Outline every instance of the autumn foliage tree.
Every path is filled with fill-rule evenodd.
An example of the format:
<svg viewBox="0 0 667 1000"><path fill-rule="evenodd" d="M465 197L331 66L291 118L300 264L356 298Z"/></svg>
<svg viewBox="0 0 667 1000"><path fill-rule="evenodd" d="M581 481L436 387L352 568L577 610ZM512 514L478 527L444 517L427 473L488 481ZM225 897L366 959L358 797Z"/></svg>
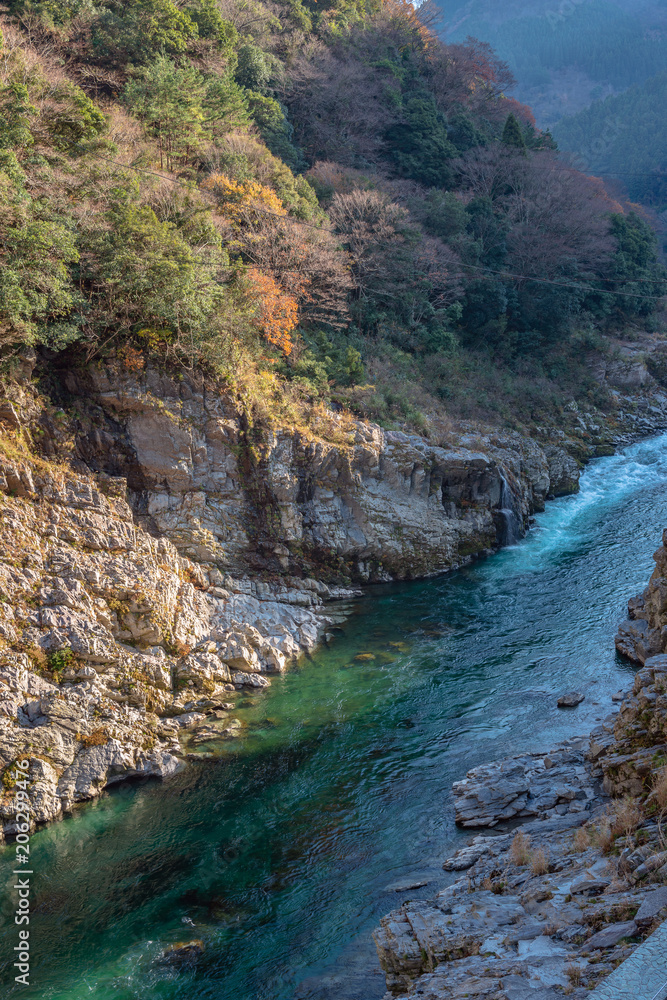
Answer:
<svg viewBox="0 0 667 1000"><path fill-rule="evenodd" d="M113 351L128 366L141 365L142 351L158 350L170 364L202 365L234 381L243 370L265 373L274 387L287 377L316 395L382 380L385 370L433 387L434 374L460 365L476 372L481 351L504 364L548 364L569 350L567 339L593 326L607 333L654 321L665 279L647 223L610 199L601 183L561 164L549 133L540 133L528 109L509 97L512 75L488 46L469 37L463 44L444 44L429 26L433 2L417 8L403 0L95 0L10 0L0 44L0 359L17 344L79 351L89 358Z"/></svg>
<svg viewBox="0 0 667 1000"><path fill-rule="evenodd" d="M268 342L279 349L286 357L291 354L293 347L291 335L297 325L298 317L298 303L293 297L285 293L271 276L263 273L253 266L248 270L247 275L256 309L254 323Z"/></svg>
<svg viewBox="0 0 667 1000"><path fill-rule="evenodd" d="M289 216L282 202L270 188L255 181L235 181L222 174L213 174L204 182L203 187L213 195L218 207L218 214L227 246L235 252L243 262L252 266L256 272L268 275L290 296L299 303L303 320L307 323L319 323L339 327L345 324L347 313L347 296L350 280L345 258L336 239L325 226L302 221Z"/></svg>
<svg viewBox="0 0 667 1000"><path fill-rule="evenodd" d="M441 241L427 236L411 218L408 210L378 191L356 191L334 195L330 210L331 220L351 256L356 305L355 316L363 329L383 329L405 347L426 350L452 342L445 334L449 319L446 310L460 294L458 261L456 255Z"/></svg>

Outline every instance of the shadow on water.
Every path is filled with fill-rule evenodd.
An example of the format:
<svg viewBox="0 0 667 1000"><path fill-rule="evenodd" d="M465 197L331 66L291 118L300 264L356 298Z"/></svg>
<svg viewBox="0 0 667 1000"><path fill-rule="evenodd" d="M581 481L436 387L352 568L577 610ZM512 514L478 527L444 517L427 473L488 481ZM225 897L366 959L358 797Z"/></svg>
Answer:
<svg viewBox="0 0 667 1000"><path fill-rule="evenodd" d="M592 464L584 474L580 495L552 502L527 538L487 561L438 580L376 588L356 604L332 644L279 679L261 696L248 696L236 714L243 724L242 736L221 746L213 760L193 765L167 783L122 787L33 837L34 918L31 927L33 988L19 990L24 997L177 1000L374 1000L385 993L369 933L380 917L404 898L387 886L406 877L429 884L409 896L429 896L446 882L440 863L462 835L455 829L450 804L450 784L476 763L521 749L544 748L564 735L583 731L610 709L610 694L628 684L631 669L614 658L613 636L626 600L645 585L667 513L667 435ZM0 922L4 983L13 996L9 955L14 943L12 877L7 866ZM201 938L206 950L195 967L173 968L155 961L167 945ZM572 686L585 690L587 700L572 713L557 711L555 695Z"/></svg>

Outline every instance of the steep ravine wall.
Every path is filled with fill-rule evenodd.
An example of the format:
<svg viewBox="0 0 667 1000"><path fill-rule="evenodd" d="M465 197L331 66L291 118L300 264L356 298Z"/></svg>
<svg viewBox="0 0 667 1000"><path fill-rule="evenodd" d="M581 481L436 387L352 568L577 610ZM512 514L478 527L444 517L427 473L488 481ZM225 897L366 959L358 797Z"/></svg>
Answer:
<svg viewBox="0 0 667 1000"><path fill-rule="evenodd" d="M236 736L241 728L233 716L235 697L245 689L262 689L293 659L314 646L333 619L322 602L348 596L350 581L402 579L443 572L500 546L509 529L517 533L549 494L576 489L578 464L558 448L549 453L519 436L476 442L477 447L436 448L421 439L331 414L327 438L302 431L252 430L228 398L186 381L171 381L153 372L139 380L102 369L68 376L64 408L25 389L0 402L0 818L4 837L15 833L12 770L16 759L29 759L33 824L51 821L120 779L170 775L200 746Z"/></svg>
<svg viewBox="0 0 667 1000"><path fill-rule="evenodd" d="M293 659L316 644L336 616L323 602L350 596L352 584L435 575L456 568L520 535L547 498L577 490L579 463L561 447L565 434L542 432L542 443L515 433L464 428L446 448L336 413L321 414L307 429L255 427L232 399L194 377L168 378L154 369L132 376L114 364L75 371L50 371L50 392L40 396L24 382L0 399L0 816L5 837L14 834L12 762L29 759L33 823L49 822L118 781L135 776L168 776L200 747L237 736L241 727L233 715L235 698L245 689L262 689ZM575 431L592 437L596 417L575 414ZM663 420L661 408L641 423Z"/></svg>
<svg viewBox="0 0 667 1000"><path fill-rule="evenodd" d="M73 395L94 402L94 412L77 432L77 453L87 467L127 477L135 509L153 533L169 538L184 556L227 572L313 573L365 582L422 577L450 569L502 543L508 517L513 514L519 534L533 511L543 509L546 497L576 491L579 472L577 462L560 447L545 447L517 434L468 437L452 448L434 447L421 438L332 414L328 418L328 440L309 431L249 429L228 398L185 381L178 383L150 372L139 382L103 370L66 380Z"/></svg>

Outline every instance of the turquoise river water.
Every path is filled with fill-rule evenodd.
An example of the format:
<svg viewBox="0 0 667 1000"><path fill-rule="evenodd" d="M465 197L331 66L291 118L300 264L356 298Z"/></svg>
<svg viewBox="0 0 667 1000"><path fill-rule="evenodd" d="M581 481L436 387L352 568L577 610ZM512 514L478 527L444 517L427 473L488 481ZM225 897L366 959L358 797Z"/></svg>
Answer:
<svg viewBox="0 0 667 1000"><path fill-rule="evenodd" d="M613 637L627 600L646 585L667 513L667 434L591 463L583 476L579 495L551 502L525 540L481 563L433 581L376 588L347 608L349 614L332 644L273 682L268 693L243 697L236 714L245 726L241 738L218 745L214 759L192 764L169 782L123 786L32 837L33 897L31 987L14 986L10 954L15 942L12 849L4 848L3 903L0 912L0 990L4 995L57 1000L377 1000L385 992L370 935L379 918L405 898L386 887L400 879L428 880L428 885L407 895L428 897L447 882L441 862L464 835L454 827L450 785L476 763L526 749L546 749L561 737L584 732L611 709L610 695L630 682L632 668L614 656ZM168 944L197 938L206 948L195 968L176 971L155 961ZM586 691L586 700L576 711L558 711L556 694L575 687ZM376 659L357 662L356 655L371 652Z"/></svg>

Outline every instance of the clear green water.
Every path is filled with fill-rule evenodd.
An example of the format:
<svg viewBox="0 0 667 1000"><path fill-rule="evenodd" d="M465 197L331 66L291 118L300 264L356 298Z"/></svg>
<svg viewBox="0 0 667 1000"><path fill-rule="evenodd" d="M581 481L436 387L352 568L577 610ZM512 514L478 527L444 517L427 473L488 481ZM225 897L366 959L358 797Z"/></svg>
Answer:
<svg viewBox="0 0 667 1000"><path fill-rule="evenodd" d="M5 849L0 935L0 981L7 996L108 1000L151 998L172 1000L375 1000L385 993L369 934L381 916L407 896L430 896L447 881L440 864L457 839L450 802L450 784L478 762L524 749L546 747L562 736L583 731L610 709L610 694L627 684L632 670L614 657L613 636L627 599L645 585L667 515L667 434L592 464L584 474L580 495L552 502L526 540L488 560L439 580L377 589L356 604L333 645L274 682L268 694L245 698L237 714L245 725L243 738L223 745L216 760L190 766L171 781L122 787L33 837L32 988L13 987L8 955L16 941L10 852ZM206 952L194 970L177 971L154 963L165 945L194 938L203 939ZM571 713L558 712L554 694L573 687L586 690L586 702ZM427 887L402 895L384 888L404 876L430 879ZM354 661L360 652L374 652L375 661Z"/></svg>

